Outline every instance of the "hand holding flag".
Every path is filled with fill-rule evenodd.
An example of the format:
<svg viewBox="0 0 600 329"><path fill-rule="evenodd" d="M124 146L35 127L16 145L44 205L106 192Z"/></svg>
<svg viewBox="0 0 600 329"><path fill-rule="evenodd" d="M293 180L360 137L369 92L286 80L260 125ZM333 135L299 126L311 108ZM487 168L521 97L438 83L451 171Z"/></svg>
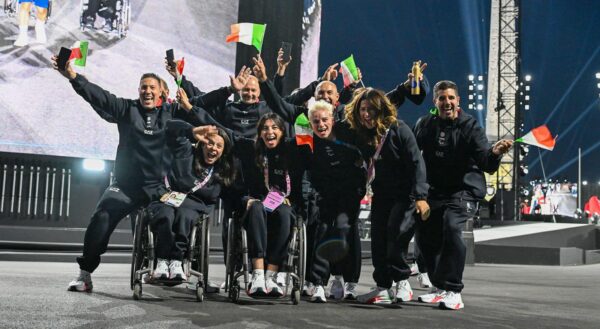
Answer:
<svg viewBox="0 0 600 329"><path fill-rule="evenodd" d="M340 63L340 70L339 70L343 77L344 83L344 87L346 87L357 82L361 82L361 83L364 88L364 84L362 82L362 76L359 77L359 72L360 72L356 66L353 55L352 55Z"/></svg>
<svg viewBox="0 0 600 329"><path fill-rule="evenodd" d="M492 152L496 155L501 155L507 153L512 146L514 141L510 140L502 139L495 143L492 148Z"/></svg>

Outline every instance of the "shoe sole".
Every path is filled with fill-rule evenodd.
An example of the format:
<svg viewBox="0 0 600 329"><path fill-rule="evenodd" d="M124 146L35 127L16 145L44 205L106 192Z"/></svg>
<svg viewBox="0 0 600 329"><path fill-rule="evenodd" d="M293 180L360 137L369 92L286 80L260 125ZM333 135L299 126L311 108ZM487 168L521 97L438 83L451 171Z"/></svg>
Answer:
<svg viewBox="0 0 600 329"><path fill-rule="evenodd" d="M423 300L420 296L418 299L419 302L423 303L432 304L436 304L440 302L443 298L444 297L437 297L431 300L427 301Z"/></svg>
<svg viewBox="0 0 600 329"><path fill-rule="evenodd" d="M444 302L440 302L439 307L440 309L451 310L459 310L464 308L464 304L461 303L456 305L455 307L451 307L447 306Z"/></svg>
<svg viewBox="0 0 600 329"><path fill-rule="evenodd" d="M68 291L77 292L84 292L91 293L93 289L93 287L91 288L87 288L87 287L82 290L81 290L74 286L70 286L69 288L68 286Z"/></svg>

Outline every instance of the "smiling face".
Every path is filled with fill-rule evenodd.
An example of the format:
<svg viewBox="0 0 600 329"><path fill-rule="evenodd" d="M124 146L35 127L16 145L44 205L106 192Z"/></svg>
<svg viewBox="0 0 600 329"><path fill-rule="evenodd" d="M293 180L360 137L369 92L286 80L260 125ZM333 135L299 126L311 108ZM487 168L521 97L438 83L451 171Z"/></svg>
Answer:
<svg viewBox="0 0 600 329"><path fill-rule="evenodd" d="M360 102L359 113L359 118L360 122L365 128L369 129L373 129L376 125L376 121L377 111L375 107L371 103L369 100L364 99Z"/></svg>
<svg viewBox="0 0 600 329"><path fill-rule="evenodd" d="M310 120L311 127L315 135L322 139L326 139L330 137L334 123L333 117L330 111L323 109L318 109L311 112L309 120Z"/></svg>
<svg viewBox="0 0 600 329"><path fill-rule="evenodd" d="M241 99L243 103L249 104L253 104L259 102L260 92L259 82L256 77L250 76L246 84L240 92Z"/></svg>
<svg viewBox="0 0 600 329"><path fill-rule="evenodd" d="M452 120L458 118L458 113L460 97L457 94L456 90L451 88L438 90L435 94L434 102L436 107L439 111L440 118L444 119L450 119Z"/></svg>
<svg viewBox="0 0 600 329"><path fill-rule="evenodd" d="M143 108L147 110L151 110L155 108L160 102L161 90L160 83L156 78L148 77L140 80L139 90L138 88L140 102Z"/></svg>
<svg viewBox="0 0 600 329"><path fill-rule="evenodd" d="M327 102L335 106L339 100L339 96L336 85L329 81L323 81L317 85L314 96L317 101L322 100Z"/></svg>
<svg viewBox="0 0 600 329"><path fill-rule="evenodd" d="M207 137L208 143L204 144L201 146L203 154L205 164L210 166L215 164L220 158L223 153L224 149L225 141L220 135L216 134L212 134Z"/></svg>
<svg viewBox="0 0 600 329"><path fill-rule="evenodd" d="M283 136L282 126L280 127L271 119L267 119L262 126L260 132L260 137L263 141L265 145L268 149L272 149L278 146Z"/></svg>

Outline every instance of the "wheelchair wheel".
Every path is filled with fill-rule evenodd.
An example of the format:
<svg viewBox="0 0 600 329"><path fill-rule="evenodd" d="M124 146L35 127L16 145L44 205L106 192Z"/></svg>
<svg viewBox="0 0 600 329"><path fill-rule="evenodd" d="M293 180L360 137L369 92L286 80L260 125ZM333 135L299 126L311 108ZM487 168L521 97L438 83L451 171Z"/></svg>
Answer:
<svg viewBox="0 0 600 329"><path fill-rule="evenodd" d="M203 302L204 298L204 289L200 283L198 283L196 287L196 300L199 302Z"/></svg>
<svg viewBox="0 0 600 329"><path fill-rule="evenodd" d="M204 215L202 219L202 249L201 256L202 254L201 261L202 262L201 273L203 274L203 278L204 288L208 287L209 273L209 266L210 244L210 218L208 215Z"/></svg>
<svg viewBox="0 0 600 329"><path fill-rule="evenodd" d="M130 16L130 8L131 8L129 0L123 0L119 3L121 7L117 10L120 12L118 19L117 30L118 36L120 39L124 38L127 34L129 28Z"/></svg>
<svg viewBox="0 0 600 329"><path fill-rule="evenodd" d="M145 235L145 231L143 228L143 216L140 211L133 219L135 223L134 228L131 269L130 276L130 288L135 291L135 287L140 281L136 273L139 270L143 268L145 255L144 254L144 241L147 240ZM135 292L134 297L135 299ZM141 286L140 289L141 292Z"/></svg>
<svg viewBox="0 0 600 329"><path fill-rule="evenodd" d="M305 280L306 263L307 251L307 243L306 230L306 226L303 221L299 226L300 230L299 235L299 241L298 245L299 249L298 256L298 264L299 262L298 271L298 281L295 287L300 291Z"/></svg>
<svg viewBox="0 0 600 329"><path fill-rule="evenodd" d="M136 282L133 289L133 299L136 300L141 300L142 296L142 286L140 282Z"/></svg>
<svg viewBox="0 0 600 329"><path fill-rule="evenodd" d="M291 297L292 302L294 305L298 305L300 301L300 291L298 288L294 287L292 290Z"/></svg>
<svg viewBox="0 0 600 329"><path fill-rule="evenodd" d="M236 303L239 301L240 293L240 286L238 282L237 281L230 287L229 294L229 298L230 298L232 302Z"/></svg>

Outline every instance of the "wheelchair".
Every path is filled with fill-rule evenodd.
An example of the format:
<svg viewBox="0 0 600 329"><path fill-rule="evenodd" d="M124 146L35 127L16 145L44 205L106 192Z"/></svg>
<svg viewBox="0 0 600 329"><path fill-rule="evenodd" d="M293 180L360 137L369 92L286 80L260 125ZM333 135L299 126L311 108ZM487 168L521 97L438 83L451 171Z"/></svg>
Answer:
<svg viewBox="0 0 600 329"><path fill-rule="evenodd" d="M142 284L146 283L143 278L151 275L155 267L155 254L154 247L156 242L150 227L147 222L148 216L146 209L142 209L132 218L135 222L134 227L132 258L130 278L130 287L133 292L133 300L140 300L142 297ZM201 302L204 300L205 292L208 282L209 258L210 236L210 217L203 213L198 220L194 223L191 231L188 249L183 261L183 268L185 273L188 278L194 276L198 278L196 286L196 301ZM147 283L163 283L168 286L173 285L172 281L166 282L155 281ZM176 282L176 284L185 283L185 282Z"/></svg>
<svg viewBox="0 0 600 329"><path fill-rule="evenodd" d="M232 302L237 303L239 300L241 288L239 278L243 276L244 290L248 290L250 268L248 252L248 244L247 235L242 223L243 217L235 216L229 219L227 242L225 291ZM288 243L288 256L287 261L280 270L286 272L286 285L282 299L288 294L289 287L292 286L290 297L293 304L297 305L300 300L301 289L304 282L306 263L306 227L304 222L300 216L296 216L291 232L290 239Z"/></svg>
<svg viewBox="0 0 600 329"><path fill-rule="evenodd" d="M19 7L19 0L4 0L3 9L5 15L9 17L15 17L18 15ZM52 10L53 1L49 0L48 5L47 11L46 22L50 19ZM35 11L37 6L33 5L34 10L31 11L30 16L34 18L34 20L36 16Z"/></svg>
<svg viewBox="0 0 600 329"><path fill-rule="evenodd" d="M111 33L113 33L117 35L119 39L125 38L129 29L129 25L131 16L131 7L130 0L116 0L116 6L114 16L115 17L112 22L112 29ZM88 7L89 0L81 0L80 10L80 29L83 33L87 28L84 21L85 18L83 14L87 9ZM100 8L97 15L103 17L102 12L106 11L108 7L106 6L104 1L101 1Z"/></svg>

